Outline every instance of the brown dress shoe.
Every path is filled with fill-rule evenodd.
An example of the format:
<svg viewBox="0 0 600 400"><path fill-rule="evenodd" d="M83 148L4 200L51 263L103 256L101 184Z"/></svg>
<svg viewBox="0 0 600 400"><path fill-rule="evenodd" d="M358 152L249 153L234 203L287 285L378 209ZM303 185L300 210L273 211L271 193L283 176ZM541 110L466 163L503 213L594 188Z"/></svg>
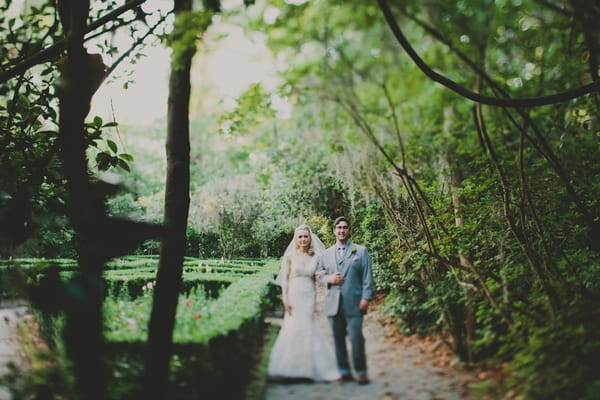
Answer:
<svg viewBox="0 0 600 400"><path fill-rule="evenodd" d="M356 380L357 380L358 384L363 385L365 385L369 383L370 382L367 376L365 375L361 375L359 376L358 376Z"/></svg>

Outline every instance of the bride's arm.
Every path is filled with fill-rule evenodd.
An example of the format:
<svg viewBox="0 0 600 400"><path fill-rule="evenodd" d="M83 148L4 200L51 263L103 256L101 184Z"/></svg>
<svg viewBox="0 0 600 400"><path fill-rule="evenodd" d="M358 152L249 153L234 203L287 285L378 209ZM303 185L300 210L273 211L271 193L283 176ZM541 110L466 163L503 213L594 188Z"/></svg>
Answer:
<svg viewBox="0 0 600 400"><path fill-rule="evenodd" d="M282 286L282 299L285 311L288 312L291 316L292 307L288 304L288 300L287 295L290 275L291 269L291 260L288 258L285 262L285 266L283 279Z"/></svg>
<svg viewBox="0 0 600 400"><path fill-rule="evenodd" d="M329 284L329 279L330 275L328 275L324 264L322 261L322 255L320 255L317 260L316 264L315 273L315 277L318 282L322 285L324 286L328 286Z"/></svg>

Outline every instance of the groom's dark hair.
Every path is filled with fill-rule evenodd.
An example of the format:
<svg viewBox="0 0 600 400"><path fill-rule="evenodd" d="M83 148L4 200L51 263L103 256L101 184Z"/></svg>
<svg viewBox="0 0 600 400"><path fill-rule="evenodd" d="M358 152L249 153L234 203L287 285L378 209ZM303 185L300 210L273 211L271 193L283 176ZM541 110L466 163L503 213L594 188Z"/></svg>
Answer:
<svg viewBox="0 0 600 400"><path fill-rule="evenodd" d="M344 216L341 216L336 218L333 225L334 227L337 226L338 223L343 221L347 223L350 228L351 224L349 220Z"/></svg>

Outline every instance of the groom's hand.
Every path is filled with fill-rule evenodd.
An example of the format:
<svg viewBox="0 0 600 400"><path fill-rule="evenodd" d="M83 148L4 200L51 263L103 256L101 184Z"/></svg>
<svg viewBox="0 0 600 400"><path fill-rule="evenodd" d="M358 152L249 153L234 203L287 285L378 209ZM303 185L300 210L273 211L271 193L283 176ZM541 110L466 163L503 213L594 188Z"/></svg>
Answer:
<svg viewBox="0 0 600 400"><path fill-rule="evenodd" d="M288 304L285 304L285 310L288 314L289 315L291 316L292 312L292 306Z"/></svg>
<svg viewBox="0 0 600 400"><path fill-rule="evenodd" d="M340 272L337 272L331 276L330 281L329 283L335 285L342 285L344 281L344 278Z"/></svg>
<svg viewBox="0 0 600 400"><path fill-rule="evenodd" d="M368 309L369 303L369 301L365 299L361 299L360 303L359 304L359 309L362 313L366 313Z"/></svg>

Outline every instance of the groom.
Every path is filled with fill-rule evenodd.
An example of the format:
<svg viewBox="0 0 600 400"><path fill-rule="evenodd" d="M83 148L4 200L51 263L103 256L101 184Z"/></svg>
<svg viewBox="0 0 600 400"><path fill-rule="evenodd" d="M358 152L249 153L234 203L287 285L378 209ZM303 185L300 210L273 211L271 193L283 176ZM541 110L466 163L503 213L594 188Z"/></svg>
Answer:
<svg viewBox="0 0 600 400"><path fill-rule="evenodd" d="M340 381L353 381L346 344L346 335L350 340L354 368L357 375L356 379L359 384L368 384L364 337L362 331L363 315L367 312L368 306L373 294L373 282L371 257L365 247L353 243L349 240L350 234L350 223L348 219L342 216L334 221L334 232L336 239L335 245L325 250L318 261L316 271L317 279L328 288L325 303L325 312L329 319L334 338L338 368L341 374Z"/></svg>

